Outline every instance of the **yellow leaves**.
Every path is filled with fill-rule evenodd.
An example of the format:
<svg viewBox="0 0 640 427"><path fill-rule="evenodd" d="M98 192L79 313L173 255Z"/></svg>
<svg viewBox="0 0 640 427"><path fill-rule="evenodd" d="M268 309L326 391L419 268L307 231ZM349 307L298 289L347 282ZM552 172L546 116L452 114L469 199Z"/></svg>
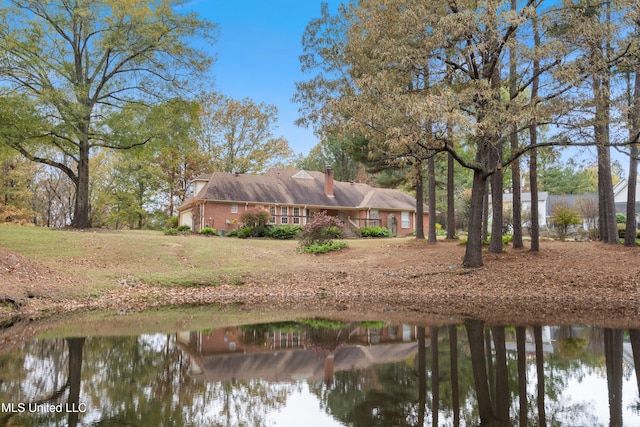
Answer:
<svg viewBox="0 0 640 427"><path fill-rule="evenodd" d="M145 2L137 0L105 0L105 4L110 7L114 16L118 19L122 19L126 16L129 20L142 22L146 21L153 12L151 6L153 2Z"/></svg>

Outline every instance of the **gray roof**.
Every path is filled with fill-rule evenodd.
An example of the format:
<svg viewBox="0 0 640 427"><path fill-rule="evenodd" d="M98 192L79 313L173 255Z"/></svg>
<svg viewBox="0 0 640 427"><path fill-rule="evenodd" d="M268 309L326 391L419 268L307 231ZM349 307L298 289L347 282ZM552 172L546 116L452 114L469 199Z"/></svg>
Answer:
<svg viewBox="0 0 640 427"><path fill-rule="evenodd" d="M200 370L206 379L211 382L228 381L235 380L244 381L258 378L270 381L283 381L287 382L302 379L318 380L324 378L324 360L312 349L300 349L298 350L283 350L275 352L197 356L192 356L192 361L199 365ZM346 346L336 350L334 357L334 372L363 369L379 364L403 361L415 355L419 349L416 341L407 343L387 344L368 346Z"/></svg>
<svg viewBox="0 0 640 427"><path fill-rule="evenodd" d="M324 173L320 172L283 169L270 169L265 175L238 174L217 172L210 175L201 175L195 180L204 180L208 178L208 182L198 194L187 199L181 208L185 208L197 200L218 201L244 203L255 203L293 205L327 208L365 208L410 211L415 211L415 198L399 190L375 188L366 184L334 181L334 197L325 196L324 183Z"/></svg>
<svg viewBox="0 0 640 427"><path fill-rule="evenodd" d="M595 194L580 194L578 195L555 195L549 196L548 201L546 208L547 212L546 211L547 216L553 216L553 210L556 205L562 205L573 208L579 208L581 203L585 201L589 201L591 203L595 203L596 207L598 204L598 196Z"/></svg>

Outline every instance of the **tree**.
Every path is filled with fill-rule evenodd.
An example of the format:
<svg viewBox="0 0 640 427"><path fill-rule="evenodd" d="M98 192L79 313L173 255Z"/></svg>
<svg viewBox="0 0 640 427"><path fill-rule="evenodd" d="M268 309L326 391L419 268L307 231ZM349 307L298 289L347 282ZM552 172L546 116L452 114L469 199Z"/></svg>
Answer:
<svg viewBox="0 0 640 427"><path fill-rule="evenodd" d="M327 166L331 166L335 172L335 178L339 181L347 182L356 180L360 164L358 160L360 159L359 153L363 143L360 138L354 137L340 137L329 134L328 138L319 143L310 150L309 155L304 158L298 163L298 167L307 170L324 171Z"/></svg>
<svg viewBox="0 0 640 427"><path fill-rule="evenodd" d="M199 80L213 60L205 53L188 45L195 37L213 41L215 26L193 14L180 13L183 0L155 0L148 2L133 2L122 0L64 0L60 2L13 0L3 9L0 27L0 78L4 83L1 95L16 94L19 102L29 106L36 125L27 126L14 115L4 115L11 120L2 124L10 129L21 126L26 132L12 132L9 138L5 135L4 142L32 161L43 163L62 170L75 186L74 227L89 228L89 184L91 151L96 148L125 149L144 144L154 138L151 131L136 140L117 140L106 119L132 104L142 108L184 90L191 82ZM71 167L62 161L62 157L72 160Z"/></svg>
<svg viewBox="0 0 640 427"><path fill-rule="evenodd" d="M577 210L565 204L557 204L552 207L552 222L558 229L558 236L561 241L564 241L567 235L569 226L574 225L578 225L582 223L582 221Z"/></svg>
<svg viewBox="0 0 640 427"><path fill-rule="evenodd" d="M22 224L33 223L35 215L33 207L34 197L33 187L30 183L35 172L35 167L19 156L12 153L5 157L0 155L0 224L6 222Z"/></svg>
<svg viewBox="0 0 640 427"><path fill-rule="evenodd" d="M202 148L211 156L213 170L225 172L254 173L263 172L278 161L292 156L292 152L286 140L282 137L273 137L278 112L275 106L262 103L257 103L248 98L238 101L220 94L202 94L200 98L202 130L200 138Z"/></svg>

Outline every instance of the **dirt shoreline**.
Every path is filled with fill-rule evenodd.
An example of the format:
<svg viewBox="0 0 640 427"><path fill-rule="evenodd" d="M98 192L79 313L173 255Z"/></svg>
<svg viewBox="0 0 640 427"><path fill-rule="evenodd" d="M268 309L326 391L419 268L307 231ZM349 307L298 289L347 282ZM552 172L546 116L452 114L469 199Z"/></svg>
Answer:
<svg viewBox="0 0 640 427"><path fill-rule="evenodd" d="M244 274L239 283L202 287L163 287L125 281L99 295L68 296L69 288L82 289L82 283L58 270L46 268L8 251L1 252L0 296L5 302L0 310L0 322L10 323L12 319L41 319L61 313L107 311L119 315L161 307L215 304L240 304L243 311L292 309L345 318L429 319L456 322L469 318L481 319L491 324L520 325L575 323L615 327L640 327L640 249L592 242L543 242L539 253L507 247L503 254L484 254L484 266L477 269L466 269L459 267L465 248L456 242L440 242L434 245L414 241L394 240L371 249L353 248L322 256L298 255L306 258L283 268L281 272L255 272Z"/></svg>

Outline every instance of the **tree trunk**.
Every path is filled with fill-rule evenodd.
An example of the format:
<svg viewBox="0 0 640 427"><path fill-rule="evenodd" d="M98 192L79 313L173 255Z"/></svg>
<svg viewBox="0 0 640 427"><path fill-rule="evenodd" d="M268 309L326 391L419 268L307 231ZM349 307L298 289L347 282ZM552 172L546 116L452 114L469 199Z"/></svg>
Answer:
<svg viewBox="0 0 640 427"><path fill-rule="evenodd" d="M466 320L465 325L467 332L470 350L473 375L481 425L488 425L496 420L492 407L486 368L487 358L485 351L484 336L484 323L476 320Z"/></svg>
<svg viewBox="0 0 640 427"><path fill-rule="evenodd" d="M542 326L534 326L534 334L536 357L537 387L537 396L538 416L539 426L546 426L545 393L544 357L542 334Z"/></svg>
<svg viewBox="0 0 640 427"><path fill-rule="evenodd" d="M428 179L428 197L429 213L428 236L428 243L436 243L437 239L435 222L436 212L436 187L435 164L435 157L431 156L427 161Z"/></svg>
<svg viewBox="0 0 640 427"><path fill-rule="evenodd" d="M69 351L69 392L68 407L71 409L79 409L80 400L79 399L81 387L81 373L83 357L83 349L85 338L67 338L67 342ZM76 426L78 422L79 413L78 411L70 410L68 416L68 426Z"/></svg>
<svg viewBox="0 0 640 427"><path fill-rule="evenodd" d="M610 112L611 98L610 87L611 73L608 67L600 72L595 72L592 78L592 86L594 94L595 110L594 137L597 150L598 170L599 210L600 240L605 243L614 244L619 244L612 182L610 150L609 146L610 140ZM604 36L604 46L596 44L592 47L592 56L594 65L608 61L610 47L609 36ZM608 8L605 12L607 22L610 22L610 12Z"/></svg>
<svg viewBox="0 0 640 427"><path fill-rule="evenodd" d="M622 410L623 354L623 337L622 330L606 328L604 329L605 345L605 357L607 376L609 402L610 420L609 427L622 427L623 423Z"/></svg>
<svg viewBox="0 0 640 427"><path fill-rule="evenodd" d="M530 154L529 161L529 168L531 203L530 213L531 229L530 233L531 243L530 250L534 252L539 252L539 223L538 200L537 169L537 150L533 149ZM539 86L539 80L538 76L540 67L540 62L536 55L533 62L533 72L535 77L532 82L531 97L534 108L534 112L537 105L537 101ZM534 7L532 18L532 23L534 35L534 46L537 50L541 44L536 11ZM537 119L535 113L529 128L530 145L535 146L537 143Z"/></svg>
<svg viewBox="0 0 640 427"><path fill-rule="evenodd" d="M418 417L418 425L424 425L426 410L426 390L427 386L426 371L426 356L425 327L421 326L417 326L418 352L418 368L419 390Z"/></svg>
<svg viewBox="0 0 640 427"><path fill-rule="evenodd" d="M524 247L522 233L522 212L520 179L520 160L518 159L511 164L512 176L512 211L513 239L512 243L514 249L519 249ZM513 99L517 96L517 50L513 45L510 49L510 69L509 73L510 91L510 98ZM514 123L510 138L510 142L511 152L514 153L518 151L518 135L517 131L518 125ZM514 12L517 11L517 0L511 0L511 8Z"/></svg>
<svg viewBox="0 0 640 427"><path fill-rule="evenodd" d="M439 425L438 421L440 396L439 391L439 382L440 376L439 369L438 346L438 337L439 327L435 326L436 327L430 327L430 342L432 358L431 356L432 386L432 425L435 426Z"/></svg>
<svg viewBox="0 0 640 427"><path fill-rule="evenodd" d="M509 377L507 362L505 328L502 326L491 327L496 355L496 384L495 397L496 415L503 425L509 425L510 394L508 381Z"/></svg>
<svg viewBox="0 0 640 427"><path fill-rule="evenodd" d="M424 177L423 169L421 161L416 161L414 168L416 188L416 223L415 225L416 239L423 240L425 239L424 230ZM429 223L433 223L434 218L429 217Z"/></svg>
<svg viewBox="0 0 640 427"><path fill-rule="evenodd" d="M447 232L446 239L455 239L455 206L454 183L454 159L452 155L448 152L447 169Z"/></svg>
<svg viewBox="0 0 640 427"><path fill-rule="evenodd" d="M492 215L491 236L489 248L489 252L494 253L502 253L503 248L502 241L503 215L503 174L501 169L498 169L491 177ZM501 154L502 148L502 143L498 143L496 147L492 149L493 167L500 164L502 158Z"/></svg>
<svg viewBox="0 0 640 427"><path fill-rule="evenodd" d="M87 140L79 144L79 159L78 163L76 195L75 201L74 216L72 224L73 227L79 229L85 229L90 227L90 223L89 214L90 210L89 195L89 157L90 147L87 136Z"/></svg>
<svg viewBox="0 0 640 427"><path fill-rule="evenodd" d="M633 357L634 363L634 367L640 367L640 329L629 329L629 336L632 348ZM637 398L640 398L640 369L636 368L635 372L638 394Z"/></svg>
<svg viewBox="0 0 640 427"><path fill-rule="evenodd" d="M487 179L486 175L482 171L474 170L471 201L471 213L469 222L467 243L464 257L462 265L465 267L479 267L483 265L482 258L482 229L485 194Z"/></svg>
<svg viewBox="0 0 640 427"><path fill-rule="evenodd" d="M527 370L526 347L526 328L522 326L518 326L516 329L517 366L518 370L518 385L519 407L519 427L527 427L528 423L528 406L527 383Z"/></svg>
<svg viewBox="0 0 640 427"><path fill-rule="evenodd" d="M626 223L624 244L631 247L635 246L636 234L637 227L636 220L636 199L639 151L638 146L638 139L640 131L640 66L636 66L635 74L634 93L632 102L631 125L631 131L630 133L631 139L628 184L626 215Z"/></svg>
<svg viewBox="0 0 640 427"><path fill-rule="evenodd" d="M457 326L452 324L448 326L449 332L450 358L451 384L452 402L452 407L454 422L454 427L458 427L460 424L460 409L459 386L458 371Z"/></svg>

